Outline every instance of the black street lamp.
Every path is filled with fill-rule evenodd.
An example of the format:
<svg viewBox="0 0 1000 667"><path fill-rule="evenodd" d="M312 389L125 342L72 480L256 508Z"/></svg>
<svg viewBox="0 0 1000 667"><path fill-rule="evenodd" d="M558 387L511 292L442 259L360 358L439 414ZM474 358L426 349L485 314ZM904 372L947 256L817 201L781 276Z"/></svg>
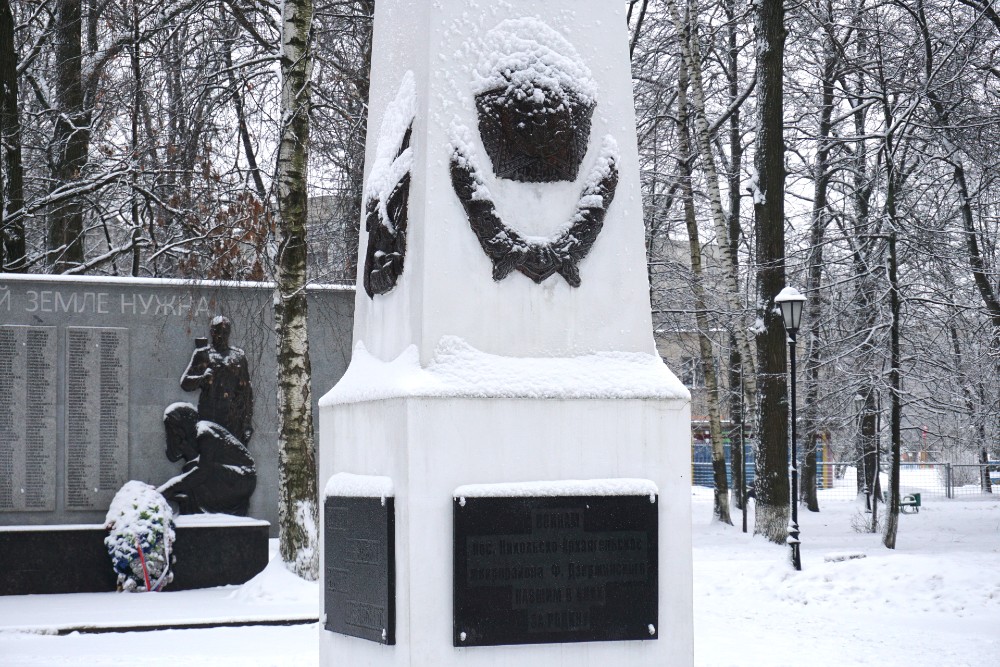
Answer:
<svg viewBox="0 0 1000 667"><path fill-rule="evenodd" d="M790 371L791 385L790 398L791 420L791 457L789 469L791 478L790 501L790 518L787 541L791 548L791 561L795 570L801 570L799 528L797 519L798 487L797 440L796 431L796 333L800 326L803 308L806 298L793 287L785 287L775 298L775 303L779 305L787 334L790 353Z"/></svg>
<svg viewBox="0 0 1000 667"><path fill-rule="evenodd" d="M862 491L866 500L866 513L870 513L872 508L871 501L871 491L868 486L867 459L867 445L864 434L864 411L866 400L861 394L857 394L854 399L855 404L858 417L858 431L860 446L860 453L862 465Z"/></svg>

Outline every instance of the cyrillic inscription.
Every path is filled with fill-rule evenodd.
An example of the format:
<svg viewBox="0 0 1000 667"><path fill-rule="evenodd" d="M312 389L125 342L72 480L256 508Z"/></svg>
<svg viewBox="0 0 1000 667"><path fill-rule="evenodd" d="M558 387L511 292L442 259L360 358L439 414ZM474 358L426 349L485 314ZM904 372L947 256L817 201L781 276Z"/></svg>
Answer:
<svg viewBox="0 0 1000 667"><path fill-rule="evenodd" d="M205 296L187 295L162 295L154 292L146 293L137 292L125 293L116 296L108 292L64 289L30 289L18 294L16 299L12 299L12 293L8 285L0 285L0 312L20 311L37 314L74 314L124 316L147 316L208 317L214 312L214 302Z"/></svg>
<svg viewBox="0 0 1000 667"><path fill-rule="evenodd" d="M657 638L657 504L648 496L566 497L468 498L456 500L454 511L455 646L653 639Z"/></svg>
<svg viewBox="0 0 1000 667"><path fill-rule="evenodd" d="M104 509L128 478L128 413L129 343L128 330L119 328L67 327L66 332L67 361L66 368L66 443L67 448L66 497L67 509Z"/></svg>
<svg viewBox="0 0 1000 667"><path fill-rule="evenodd" d="M0 511L53 511L55 507L56 427L56 327L11 326L0 326Z"/></svg>
<svg viewBox="0 0 1000 667"><path fill-rule="evenodd" d="M325 629L338 633L387 644L395 644L394 498L330 496L326 498L324 510L325 543L324 596Z"/></svg>

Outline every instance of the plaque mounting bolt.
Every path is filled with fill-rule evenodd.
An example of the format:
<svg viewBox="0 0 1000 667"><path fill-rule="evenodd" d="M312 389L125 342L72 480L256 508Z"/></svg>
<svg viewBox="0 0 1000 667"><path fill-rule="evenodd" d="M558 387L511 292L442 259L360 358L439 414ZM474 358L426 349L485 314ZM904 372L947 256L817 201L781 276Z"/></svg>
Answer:
<svg viewBox="0 0 1000 667"><path fill-rule="evenodd" d="M459 638L462 642L466 641L467 637L467 633L463 631L463 632L460 633Z"/></svg>
<svg viewBox="0 0 1000 667"><path fill-rule="evenodd" d="M656 629L654 625L650 624L646 627L648 627L648 631L651 636L654 636L656 633Z"/></svg>

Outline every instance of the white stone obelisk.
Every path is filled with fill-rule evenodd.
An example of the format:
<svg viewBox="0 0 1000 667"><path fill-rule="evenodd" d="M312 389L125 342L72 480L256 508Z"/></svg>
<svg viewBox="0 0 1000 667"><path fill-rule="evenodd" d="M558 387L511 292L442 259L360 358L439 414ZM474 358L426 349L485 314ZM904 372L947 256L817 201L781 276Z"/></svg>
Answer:
<svg viewBox="0 0 1000 667"><path fill-rule="evenodd" d="M320 489L335 472L390 479L395 496L395 645L388 646L320 629L321 666L573 665L691 665L693 649L690 514L690 396L656 354L652 332L624 4L599 0L380 0L376 4L365 187L352 364L342 380L320 402ZM656 640L457 647L452 642L452 493L463 485L623 478L649 479L659 489L658 627ZM529 93L533 84L593 109L589 122L575 125L585 141L575 178L541 164L542 179L502 177L483 133L476 99L504 82ZM463 200L454 176L457 163L475 183ZM494 216L478 229L469 220L486 208ZM618 172L612 200L606 188L611 168Z"/></svg>

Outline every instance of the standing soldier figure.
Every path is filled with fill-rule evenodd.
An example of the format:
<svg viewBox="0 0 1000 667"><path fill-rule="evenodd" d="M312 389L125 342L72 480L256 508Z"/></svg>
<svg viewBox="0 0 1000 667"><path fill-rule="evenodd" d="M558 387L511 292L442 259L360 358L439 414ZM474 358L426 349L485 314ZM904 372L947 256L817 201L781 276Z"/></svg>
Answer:
<svg viewBox="0 0 1000 667"><path fill-rule="evenodd" d="M245 445L249 443L252 434L253 398L246 356L242 349L228 346L232 323L225 316L215 316L210 325L211 344L205 339L196 339L196 348L187 369L181 379L181 388L186 391L201 390L198 405L198 415L201 420L214 422L227 430Z"/></svg>

